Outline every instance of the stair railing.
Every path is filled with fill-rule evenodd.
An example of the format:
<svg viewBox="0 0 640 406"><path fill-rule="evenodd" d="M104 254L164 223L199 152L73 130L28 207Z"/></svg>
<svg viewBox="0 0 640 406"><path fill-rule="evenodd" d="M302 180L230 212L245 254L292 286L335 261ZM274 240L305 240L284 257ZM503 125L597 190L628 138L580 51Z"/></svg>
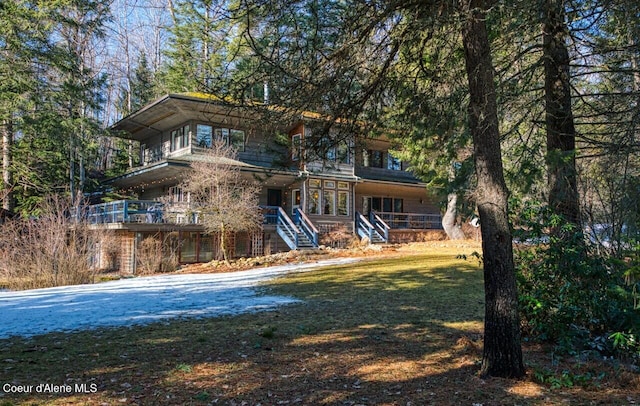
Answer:
<svg viewBox="0 0 640 406"><path fill-rule="evenodd" d="M294 211L296 222L300 227L304 233L312 242L315 247L319 247L319 231L304 212L302 209L296 208Z"/></svg>
<svg viewBox="0 0 640 406"><path fill-rule="evenodd" d="M389 233L390 227L378 214L371 210L370 217L371 223L378 233L384 238L385 242L389 242Z"/></svg>
<svg viewBox="0 0 640 406"><path fill-rule="evenodd" d="M365 216L358 212L356 212L355 215L356 230L358 235L361 237L367 237L371 243L373 240L375 230L373 225L369 222Z"/></svg>
<svg viewBox="0 0 640 406"><path fill-rule="evenodd" d="M292 249L297 249L299 242L299 235L300 231L282 208L278 207L277 225L276 229L278 233L289 246Z"/></svg>

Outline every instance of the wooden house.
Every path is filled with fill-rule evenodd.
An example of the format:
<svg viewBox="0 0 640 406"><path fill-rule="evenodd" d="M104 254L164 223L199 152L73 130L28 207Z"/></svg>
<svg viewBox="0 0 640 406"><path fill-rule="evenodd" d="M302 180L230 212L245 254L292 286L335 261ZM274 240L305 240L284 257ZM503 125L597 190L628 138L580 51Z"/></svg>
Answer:
<svg viewBox="0 0 640 406"><path fill-rule="evenodd" d="M440 211L424 184L406 170L406 165L389 152L390 142L384 138L366 139L358 134L344 134L333 140L315 130L322 118L310 113L301 114L295 120L284 123L266 123L268 116L260 112L260 108L242 108L230 106L213 97L200 94L169 94L151 103L114 124L112 128L116 136L138 143L140 147L140 165L108 181L111 186L137 196L138 200L125 200L90 206L88 217L95 227L114 230L123 245L118 250L117 267L134 273L140 261L139 255L142 242L152 235L165 245L176 247L175 259L177 263L205 262L218 257L216 235L206 235L195 213L188 212L189 196L180 189L180 182L189 175L190 163L202 155L215 139L225 140L238 151L236 163L245 175L261 185L260 203L264 216L263 229L258 233L233 235L232 255L237 257L259 255L294 249L311 249L330 242L332 235L351 235L355 238L366 238L372 243L400 242L422 240L441 235Z"/></svg>

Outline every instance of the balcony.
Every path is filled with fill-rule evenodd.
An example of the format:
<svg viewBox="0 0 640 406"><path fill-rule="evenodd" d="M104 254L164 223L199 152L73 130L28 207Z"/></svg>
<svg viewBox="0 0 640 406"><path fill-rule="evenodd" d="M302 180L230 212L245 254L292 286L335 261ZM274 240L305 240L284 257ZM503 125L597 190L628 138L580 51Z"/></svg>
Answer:
<svg viewBox="0 0 640 406"><path fill-rule="evenodd" d="M184 224L199 224L197 213L190 210L188 205L183 203L173 204L164 204L156 201L142 200L120 200L89 206L85 212L85 217L90 224L125 223L159 224L163 223Z"/></svg>

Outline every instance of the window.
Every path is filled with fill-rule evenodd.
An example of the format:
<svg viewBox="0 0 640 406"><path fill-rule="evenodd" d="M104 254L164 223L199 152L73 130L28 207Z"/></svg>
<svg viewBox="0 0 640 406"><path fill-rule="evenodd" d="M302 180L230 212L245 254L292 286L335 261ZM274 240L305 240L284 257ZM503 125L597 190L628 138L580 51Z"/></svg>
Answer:
<svg viewBox="0 0 640 406"><path fill-rule="evenodd" d="M363 166L368 167L372 167L383 168L383 155L382 151L372 150L363 151Z"/></svg>
<svg viewBox="0 0 640 406"><path fill-rule="evenodd" d="M345 216L349 214L349 193L345 191L339 191L338 194L338 203L337 205L338 215Z"/></svg>
<svg viewBox="0 0 640 406"><path fill-rule="evenodd" d="M393 199L391 198L383 198L383 212L392 212L393 210Z"/></svg>
<svg viewBox="0 0 640 406"><path fill-rule="evenodd" d="M309 214L319 215L320 213L320 190L318 189L311 189L309 195L309 204L308 202L309 209L308 207Z"/></svg>
<svg viewBox="0 0 640 406"><path fill-rule="evenodd" d="M343 164L347 164L351 163L350 156L350 149L348 143L344 142L341 142L337 147L337 160L338 162Z"/></svg>
<svg viewBox="0 0 640 406"><path fill-rule="evenodd" d="M213 129L210 125L197 124L196 129L196 143L198 147L205 148L210 148L212 145L212 141Z"/></svg>
<svg viewBox="0 0 640 406"><path fill-rule="evenodd" d="M403 211L403 199L394 199L393 205L394 203L393 211L397 213L402 213Z"/></svg>
<svg viewBox="0 0 640 406"><path fill-rule="evenodd" d="M176 151L183 148L189 146L189 137L190 133L189 129L189 125L185 125L185 126L175 130L171 131L171 151Z"/></svg>
<svg viewBox="0 0 640 406"><path fill-rule="evenodd" d="M323 214L328 215L335 215L335 191L333 190L324 190L323 197Z"/></svg>
<svg viewBox="0 0 640 406"><path fill-rule="evenodd" d="M169 198L171 203L181 203L188 202L189 200L189 194L184 193L182 188L178 186L174 186L169 188Z"/></svg>
<svg viewBox="0 0 640 406"><path fill-rule="evenodd" d="M372 197L371 200L371 204L370 206L371 210L376 211L382 211L382 199L379 197Z"/></svg>
<svg viewBox="0 0 640 406"><path fill-rule="evenodd" d="M393 156L391 153L387 153L387 159L388 157L387 164L387 169L394 170L402 170L402 167L401 160Z"/></svg>
<svg viewBox="0 0 640 406"><path fill-rule="evenodd" d="M299 189L295 189L292 193L292 207L295 208L299 208L301 203L301 194Z"/></svg>
<svg viewBox="0 0 640 406"><path fill-rule="evenodd" d="M237 151L242 152L245 150L245 133L243 130L239 130L226 128L216 128L214 132L215 138L219 140L223 140L226 144L232 147Z"/></svg>
<svg viewBox="0 0 640 406"><path fill-rule="evenodd" d="M296 134L292 136L292 150L291 154L292 161L296 161L300 160L301 154L301 134Z"/></svg>
<svg viewBox="0 0 640 406"><path fill-rule="evenodd" d="M231 146L237 151L244 151L245 149L245 132L241 130L232 130L234 129L230 130L230 137L228 142L230 146Z"/></svg>
<svg viewBox="0 0 640 406"><path fill-rule="evenodd" d="M320 143L320 151L323 156L324 160L333 162L336 161L336 149L334 145L332 140L328 137L323 137Z"/></svg>
<svg viewBox="0 0 640 406"><path fill-rule="evenodd" d="M365 197L363 200L363 210L366 214L370 210L378 212L392 212L399 213L403 212L403 199L399 198L395 198L387 197L384 198L380 197Z"/></svg>

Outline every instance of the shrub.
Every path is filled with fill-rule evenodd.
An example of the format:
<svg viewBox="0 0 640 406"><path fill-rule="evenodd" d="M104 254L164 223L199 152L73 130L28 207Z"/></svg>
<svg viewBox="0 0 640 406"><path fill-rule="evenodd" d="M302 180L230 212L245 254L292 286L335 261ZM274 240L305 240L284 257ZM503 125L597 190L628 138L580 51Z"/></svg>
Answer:
<svg viewBox="0 0 640 406"><path fill-rule="evenodd" d="M0 236L0 270L5 276L9 289L27 289L77 284L92 283L98 266L96 245L105 237L105 233L95 233L86 222L74 217L71 213L80 213L79 208L72 208L68 201L54 196L46 198L38 209L39 215L35 218L11 220L3 224Z"/></svg>
<svg viewBox="0 0 640 406"><path fill-rule="evenodd" d="M172 233L166 234L159 234L146 237L139 243L136 254L137 262L136 272L140 274L151 274L159 272L172 272L176 270L179 262L178 257L178 242Z"/></svg>
<svg viewBox="0 0 640 406"><path fill-rule="evenodd" d="M541 211L543 224L560 227L559 232L544 236L541 232L545 229L537 224L527 228L529 232L528 238L539 243L516 249L516 258L520 294L519 299L523 324L523 332L530 337L555 343L561 351L573 353L585 350L594 350L605 354L622 353L638 355L638 347L634 348L640 329L640 312L637 306L636 285L630 284L629 274L635 262L629 258L638 257L637 250L630 251L628 259L623 261L594 250L583 240L583 233L556 216L548 216Z"/></svg>

